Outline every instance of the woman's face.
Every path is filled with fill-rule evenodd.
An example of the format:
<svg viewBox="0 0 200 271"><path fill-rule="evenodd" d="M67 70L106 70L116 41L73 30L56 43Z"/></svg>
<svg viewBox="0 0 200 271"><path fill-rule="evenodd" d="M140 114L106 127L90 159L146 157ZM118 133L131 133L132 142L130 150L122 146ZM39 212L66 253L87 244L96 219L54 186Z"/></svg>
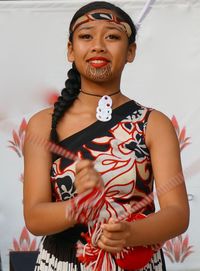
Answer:
<svg viewBox="0 0 200 271"><path fill-rule="evenodd" d="M104 81L115 80L121 78L121 74L125 64L133 61L135 54L135 44L128 45L128 39L127 35L117 23L111 22L104 20L98 20L85 23L77 27L73 35L73 43L69 43L68 48L68 60L75 63L77 68L81 75L81 77L100 82ZM98 10L97 12L105 12L105 10ZM106 10L107 14L112 12Z"/></svg>

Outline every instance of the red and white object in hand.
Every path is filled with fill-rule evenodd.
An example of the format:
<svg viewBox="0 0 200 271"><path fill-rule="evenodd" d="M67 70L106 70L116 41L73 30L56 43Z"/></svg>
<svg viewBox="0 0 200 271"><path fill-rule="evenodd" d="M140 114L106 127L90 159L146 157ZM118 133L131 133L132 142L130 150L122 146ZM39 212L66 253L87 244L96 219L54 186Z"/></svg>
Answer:
<svg viewBox="0 0 200 271"><path fill-rule="evenodd" d="M101 211L106 201L105 191L96 188L89 191L80 194L69 200L67 204L67 215L72 217L79 223L88 225L88 232L81 235L84 237L87 243L85 244L79 241L77 244L77 257L89 270L100 271L104 270L109 271L113 270L116 264L123 269L128 270L136 270L142 268L148 264L156 250L153 246L146 246L126 247L119 253L112 254L100 249L97 245L98 240L102 232L101 225L106 222L104 218L99 217ZM128 214L123 216L126 221L134 221L140 219L145 219L145 215L140 213L132 214Z"/></svg>

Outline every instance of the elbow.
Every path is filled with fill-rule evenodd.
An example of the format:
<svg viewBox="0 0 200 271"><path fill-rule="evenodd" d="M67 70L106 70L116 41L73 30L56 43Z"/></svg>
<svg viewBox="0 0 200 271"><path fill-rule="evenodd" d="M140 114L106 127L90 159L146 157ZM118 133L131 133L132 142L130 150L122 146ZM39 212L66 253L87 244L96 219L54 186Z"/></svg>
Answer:
<svg viewBox="0 0 200 271"><path fill-rule="evenodd" d="M177 221L179 226L179 230L178 234L182 234L187 231L187 230L189 226L190 219L190 215L189 208L188 208L183 212L184 211L180 211L180 215L176 217L179 217L178 221Z"/></svg>
<svg viewBox="0 0 200 271"><path fill-rule="evenodd" d="M188 229L190 221L190 211L189 202L185 210L185 212L183 216L184 216L183 231L184 232Z"/></svg>
<svg viewBox="0 0 200 271"><path fill-rule="evenodd" d="M165 220L164 221L165 225L169 225L166 227L168 230L168 235L166 239L167 240L174 238L184 233L188 229L190 217L189 209L190 208L186 207L175 206L174 205L169 208L171 209L170 211L171 215ZM166 222L169 223L169 224L166 224ZM169 222L170 220L170 223Z"/></svg>
<svg viewBox="0 0 200 271"><path fill-rule="evenodd" d="M181 234L185 232L186 232L187 228L188 230L189 224L189 220L190 222L189 216L189 212L187 216L186 214L185 216L182 223L182 230Z"/></svg>
<svg viewBox="0 0 200 271"><path fill-rule="evenodd" d="M37 227L36 227L34 222L32 221L30 220L32 219L25 219L25 223L26 227L30 233L36 236L40 236L42 235L38 232Z"/></svg>
<svg viewBox="0 0 200 271"><path fill-rule="evenodd" d="M25 212L24 213L24 218L26 227L30 233L36 236L40 236L42 235L38 228L39 227L37 226L42 224L38 223L33 216L34 215L28 214Z"/></svg>
<svg viewBox="0 0 200 271"><path fill-rule="evenodd" d="M43 235L39 232L38 231L34 224L35 223L30 222L32 221L26 221L25 219L25 223L26 227L30 233L36 236L40 236Z"/></svg>

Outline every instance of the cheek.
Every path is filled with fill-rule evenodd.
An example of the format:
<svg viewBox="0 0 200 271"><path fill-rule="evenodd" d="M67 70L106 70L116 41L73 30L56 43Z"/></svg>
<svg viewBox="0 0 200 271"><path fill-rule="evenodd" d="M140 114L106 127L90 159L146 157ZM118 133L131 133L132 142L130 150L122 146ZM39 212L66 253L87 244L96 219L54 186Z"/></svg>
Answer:
<svg viewBox="0 0 200 271"><path fill-rule="evenodd" d="M86 65L86 61L88 57L88 53L87 55L88 50L87 45L83 46L81 45L77 45L74 49L74 55L75 63L76 61L79 66L84 66Z"/></svg>
<svg viewBox="0 0 200 271"><path fill-rule="evenodd" d="M121 46L117 48L113 48L113 50L111 51L114 56L115 54L115 61L117 66L120 66L126 63L127 57L127 47L123 46Z"/></svg>
<svg viewBox="0 0 200 271"><path fill-rule="evenodd" d="M79 55L84 55L88 50L88 44L86 42L82 43L83 42L79 42L75 43L75 44L73 48L74 48L74 54Z"/></svg>
<svg viewBox="0 0 200 271"><path fill-rule="evenodd" d="M120 71L123 70L124 66L127 62L127 54L126 54L122 52L121 53L118 57L117 57L115 61L115 65Z"/></svg>

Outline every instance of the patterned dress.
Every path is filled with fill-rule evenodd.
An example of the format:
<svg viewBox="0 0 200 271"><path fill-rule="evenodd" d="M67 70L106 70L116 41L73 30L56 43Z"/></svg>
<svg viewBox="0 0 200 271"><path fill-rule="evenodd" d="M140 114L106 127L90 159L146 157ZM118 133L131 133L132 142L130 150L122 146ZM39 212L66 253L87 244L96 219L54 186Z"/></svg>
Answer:
<svg viewBox="0 0 200 271"><path fill-rule="evenodd" d="M130 204L134 205L152 192L153 186L153 175L149 150L145 144L145 130L147 125L148 117L152 109L143 106L131 100L118 107L113 110L111 121L105 122L97 121L84 129L61 141L60 145L73 152L81 158L95 161L95 168L100 173L105 185L106 195L106 203L103 211L105 218L118 217L118 213L125 212L130 209ZM41 243L40 250L35 269L35 271L89 271L86 267L77 260L76 255L76 242L85 242L80 234L87 231L87 226L79 224L74 227L60 233L51 235L44 237ZM51 180L53 201L65 201L74 196L75 190L73 183L75 178L75 166L76 162L59 156L54 156L51 172ZM149 263L139 271L166 271L162 250L158 250L153 256ZM155 211L155 207L153 201L139 211L146 215ZM113 271L124 271L117 264Z"/></svg>

